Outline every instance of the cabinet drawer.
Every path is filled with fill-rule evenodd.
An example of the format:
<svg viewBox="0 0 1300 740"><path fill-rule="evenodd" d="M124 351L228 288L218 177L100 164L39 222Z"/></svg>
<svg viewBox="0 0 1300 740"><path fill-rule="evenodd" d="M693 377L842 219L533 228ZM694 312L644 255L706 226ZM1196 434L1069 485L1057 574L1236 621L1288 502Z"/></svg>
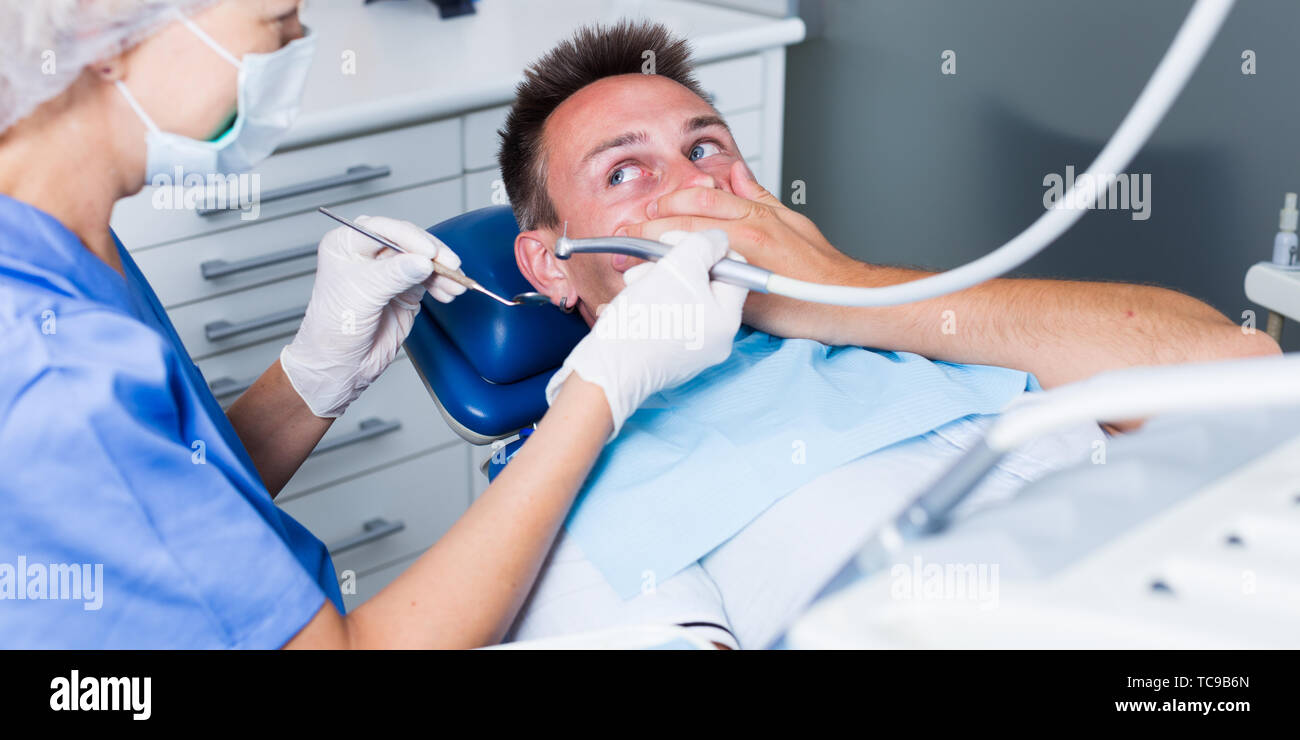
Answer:
<svg viewBox="0 0 1300 740"><path fill-rule="evenodd" d="M697 78L719 112L727 114L762 105L764 79L762 58L756 54L737 58L701 65L697 70Z"/></svg>
<svg viewBox="0 0 1300 740"><path fill-rule="evenodd" d="M495 167L491 169L469 173L464 176L464 199L466 211L470 211L494 205L509 205L500 171Z"/></svg>
<svg viewBox="0 0 1300 740"><path fill-rule="evenodd" d="M258 176L260 195L259 220L307 210L323 203L334 203L457 176L461 171L460 119L450 119L364 136L273 155L250 174ZM251 220L237 209L202 215L194 208L162 207L165 203L155 204L155 187L145 187L138 195L117 202L111 223L124 244L133 251L218 230L250 225ZM352 182L337 184L348 177ZM297 194L278 197L292 191Z"/></svg>
<svg viewBox="0 0 1300 740"><path fill-rule="evenodd" d="M196 363L214 395L224 408L228 406L277 360L286 342L283 338L261 343L246 348L213 356Z"/></svg>
<svg viewBox="0 0 1300 740"><path fill-rule="evenodd" d="M288 483L278 498L287 500L326 485L342 478L385 466L433 448L459 442L460 438L447 426L409 360L402 358L395 361L383 375L355 401L333 425L316 449Z"/></svg>
<svg viewBox="0 0 1300 740"><path fill-rule="evenodd" d="M217 353L249 346L272 339L290 336L296 331L311 294L315 274L301 276L202 301L173 308L168 313L182 342L192 358L197 361Z"/></svg>
<svg viewBox="0 0 1300 740"><path fill-rule="evenodd" d="M133 255L163 304L167 308L313 272L315 268L315 251L320 238L337 224L313 210L269 221L260 221L234 231L222 231L137 252ZM426 227L461 213L463 200L461 180L455 179L335 205L332 209L349 219L363 215L379 215L410 221Z"/></svg>
<svg viewBox="0 0 1300 740"><path fill-rule="evenodd" d="M468 114L463 117L464 127L464 166L466 171L470 171L497 167L497 156L500 144L500 139L497 132L504 126L510 106L504 106Z"/></svg>
<svg viewBox="0 0 1300 740"><path fill-rule="evenodd" d="M438 539L467 508L468 498L464 459L468 448L458 445L415 458L281 504L281 508L301 523L332 549L336 572L347 570L362 573L421 552ZM342 552L336 549L345 544L352 546ZM377 526L376 520L381 520L389 527Z"/></svg>

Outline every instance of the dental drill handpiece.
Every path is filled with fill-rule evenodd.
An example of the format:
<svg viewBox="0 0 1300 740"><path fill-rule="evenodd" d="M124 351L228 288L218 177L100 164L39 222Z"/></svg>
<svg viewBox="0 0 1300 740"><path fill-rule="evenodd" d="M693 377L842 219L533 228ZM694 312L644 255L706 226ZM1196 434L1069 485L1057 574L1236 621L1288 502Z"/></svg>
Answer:
<svg viewBox="0 0 1300 740"><path fill-rule="evenodd" d="M657 261L668 253L671 247L660 242L638 238L613 236L577 239L567 238L567 222L564 233L555 243L555 257L565 261L575 254L605 253L620 254L649 261ZM772 275L770 271L734 259L723 258L709 271L712 279L760 293L768 293L768 282Z"/></svg>

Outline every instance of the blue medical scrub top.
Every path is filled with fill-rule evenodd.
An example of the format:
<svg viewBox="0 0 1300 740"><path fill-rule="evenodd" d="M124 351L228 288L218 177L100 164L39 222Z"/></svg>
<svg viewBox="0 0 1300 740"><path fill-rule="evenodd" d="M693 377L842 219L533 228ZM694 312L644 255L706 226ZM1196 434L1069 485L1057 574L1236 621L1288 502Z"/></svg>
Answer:
<svg viewBox="0 0 1300 740"><path fill-rule="evenodd" d="M344 605L326 546L273 503L242 444L182 344L151 288L119 242L126 280L85 248L75 235L48 214L0 194L0 647L278 648L296 634L329 599L342 614Z"/></svg>

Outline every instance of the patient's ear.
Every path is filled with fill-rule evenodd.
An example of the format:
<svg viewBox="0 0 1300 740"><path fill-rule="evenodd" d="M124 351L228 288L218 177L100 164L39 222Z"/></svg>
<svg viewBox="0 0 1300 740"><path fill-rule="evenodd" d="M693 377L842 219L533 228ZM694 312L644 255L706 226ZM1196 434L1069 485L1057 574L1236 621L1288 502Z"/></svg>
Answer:
<svg viewBox="0 0 1300 740"><path fill-rule="evenodd" d="M547 232L539 230L534 230L521 233L515 239L515 254L518 267L521 273L538 291L552 298L557 305L561 299L569 296L571 285L567 274L556 257L550 245L554 237ZM570 305L576 302L576 295L570 298Z"/></svg>

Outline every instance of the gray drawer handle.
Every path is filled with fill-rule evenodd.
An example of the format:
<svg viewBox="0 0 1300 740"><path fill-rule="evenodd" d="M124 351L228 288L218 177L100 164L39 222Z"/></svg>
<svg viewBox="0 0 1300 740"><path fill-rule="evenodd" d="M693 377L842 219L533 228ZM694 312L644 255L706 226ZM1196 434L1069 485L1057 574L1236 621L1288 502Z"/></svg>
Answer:
<svg viewBox="0 0 1300 740"><path fill-rule="evenodd" d="M351 166L343 173L269 190L261 194L259 202L263 204L273 201L302 195L341 186L355 184L391 175L391 168L387 166L374 167L366 165ZM233 204L230 208L210 208L202 207L195 210L200 217L205 217L235 209Z"/></svg>
<svg viewBox="0 0 1300 740"><path fill-rule="evenodd" d="M202 277L207 280L213 280L248 271L271 266L297 259L315 255L318 247L317 243L309 244L238 261L230 262L221 259L206 261L200 265Z"/></svg>
<svg viewBox="0 0 1300 740"><path fill-rule="evenodd" d="M405 526L402 521L390 522L382 518L375 518L364 523L362 533L342 540L328 546L328 550L331 555L336 555L379 540L395 534L404 530Z"/></svg>
<svg viewBox="0 0 1300 740"><path fill-rule="evenodd" d="M238 323L233 323L224 319L206 324L204 329L206 338L210 341L218 341L231 338L243 334L263 329L283 322L301 320L306 314L306 305L273 313L247 321Z"/></svg>
<svg viewBox="0 0 1300 740"><path fill-rule="evenodd" d="M236 396L241 394L249 388L255 382L256 378L249 378L241 381L228 377L222 377L209 383L209 388L213 395L219 399L231 396Z"/></svg>
<svg viewBox="0 0 1300 740"><path fill-rule="evenodd" d="M357 429L353 432L335 437L329 441L319 444L311 454L313 456L326 453L399 430L402 423L398 420L384 420L377 418L369 418L360 422Z"/></svg>

